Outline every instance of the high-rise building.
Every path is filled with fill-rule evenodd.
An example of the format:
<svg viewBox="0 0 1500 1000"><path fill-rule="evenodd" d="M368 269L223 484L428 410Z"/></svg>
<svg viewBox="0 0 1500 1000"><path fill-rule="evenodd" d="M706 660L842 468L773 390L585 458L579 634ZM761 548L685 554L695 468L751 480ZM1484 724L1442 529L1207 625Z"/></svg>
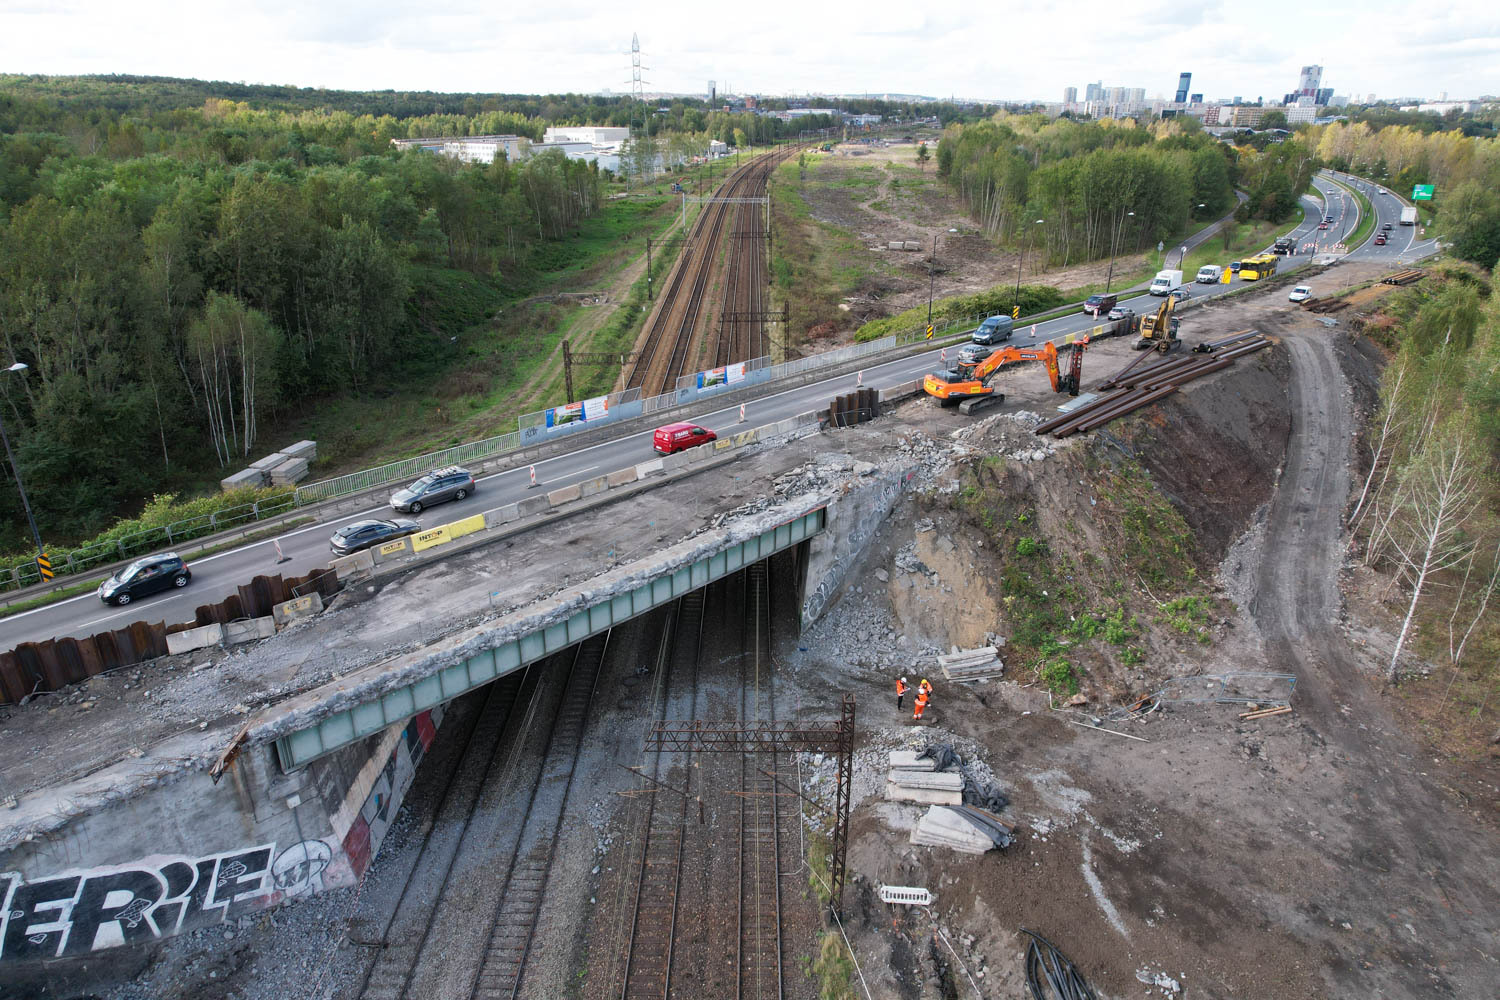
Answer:
<svg viewBox="0 0 1500 1000"><path fill-rule="evenodd" d="M1321 80L1322 67L1317 65L1301 67L1297 92L1297 96L1316 96Z"/></svg>
<svg viewBox="0 0 1500 1000"><path fill-rule="evenodd" d="M1187 100L1191 79L1191 72L1184 72L1180 74L1178 86L1175 98L1176 103L1183 103Z"/></svg>
<svg viewBox="0 0 1500 1000"><path fill-rule="evenodd" d="M716 98L716 81L711 79L707 81L707 101L710 106L714 105Z"/></svg>
<svg viewBox="0 0 1500 1000"><path fill-rule="evenodd" d="M1145 88L1131 88L1128 93L1128 101L1133 104L1144 104L1145 100Z"/></svg>
<svg viewBox="0 0 1500 1000"><path fill-rule="evenodd" d="M1318 88L1315 93L1315 98L1314 103L1318 106L1325 106L1329 104L1333 96L1333 88Z"/></svg>
<svg viewBox="0 0 1500 1000"><path fill-rule="evenodd" d="M1085 91L1085 100L1089 102L1097 102L1103 100L1103 89L1102 81L1094 83L1088 84Z"/></svg>
<svg viewBox="0 0 1500 1000"><path fill-rule="evenodd" d="M1201 105L1203 102L1203 93L1195 93L1190 95L1189 99L1189 103L1196 105Z"/></svg>
<svg viewBox="0 0 1500 1000"><path fill-rule="evenodd" d="M1077 88L1071 86L1065 88L1064 93L1063 102L1068 105L1077 104Z"/></svg>

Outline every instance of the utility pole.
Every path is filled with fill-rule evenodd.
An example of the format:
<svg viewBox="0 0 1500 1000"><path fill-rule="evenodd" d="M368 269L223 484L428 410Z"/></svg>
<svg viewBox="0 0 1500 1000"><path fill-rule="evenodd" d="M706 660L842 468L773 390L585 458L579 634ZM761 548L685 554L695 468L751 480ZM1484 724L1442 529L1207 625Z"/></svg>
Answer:
<svg viewBox="0 0 1500 1000"><path fill-rule="evenodd" d="M648 301L654 301L653 294L652 263L652 239L648 236L646 240L647 247L648 265L646 276L648 287ZM567 351L567 341L564 341L564 353L566 359Z"/></svg>
<svg viewBox="0 0 1500 1000"><path fill-rule="evenodd" d="M929 296L926 325L930 328L932 324L932 317L934 286L935 262L936 249L937 245L937 236L934 235L931 255L929 258Z"/></svg>

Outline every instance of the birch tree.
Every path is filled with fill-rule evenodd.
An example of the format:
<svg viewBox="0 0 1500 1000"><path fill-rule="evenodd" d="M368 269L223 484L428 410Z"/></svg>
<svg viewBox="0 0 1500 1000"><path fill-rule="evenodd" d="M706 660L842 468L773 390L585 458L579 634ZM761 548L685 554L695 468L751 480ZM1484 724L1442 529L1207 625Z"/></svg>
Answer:
<svg viewBox="0 0 1500 1000"><path fill-rule="evenodd" d="M1408 483L1407 498L1397 523L1389 533L1401 576L1410 584L1412 594L1389 665L1389 678L1394 683L1398 678L1399 658L1410 633L1416 610L1427 583L1436 574L1459 565L1472 556L1474 546L1466 531L1482 482L1474 446L1460 427L1433 437L1424 452L1418 456Z"/></svg>
<svg viewBox="0 0 1500 1000"><path fill-rule="evenodd" d="M266 315L248 307L232 296L210 291L203 314L191 324L188 334L189 369L204 409L209 433L221 466L248 455L256 437L260 407L274 398L275 374L272 362L276 346L276 335Z"/></svg>

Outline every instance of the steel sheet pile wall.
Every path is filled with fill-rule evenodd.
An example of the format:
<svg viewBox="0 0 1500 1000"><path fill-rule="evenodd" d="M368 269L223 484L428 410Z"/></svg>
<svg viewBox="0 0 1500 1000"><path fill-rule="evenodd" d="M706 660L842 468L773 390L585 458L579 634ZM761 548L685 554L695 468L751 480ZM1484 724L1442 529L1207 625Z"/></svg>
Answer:
<svg viewBox="0 0 1500 1000"><path fill-rule="evenodd" d="M317 590L326 599L338 591L337 573L328 569L316 569L304 577L259 576L220 603L198 607L195 621L171 625L138 621L121 628L80 639L67 637L22 644L0 655L0 704L15 704L28 695L44 691L54 691L118 667L131 665L168 654L166 635L205 625L270 615L272 606Z"/></svg>

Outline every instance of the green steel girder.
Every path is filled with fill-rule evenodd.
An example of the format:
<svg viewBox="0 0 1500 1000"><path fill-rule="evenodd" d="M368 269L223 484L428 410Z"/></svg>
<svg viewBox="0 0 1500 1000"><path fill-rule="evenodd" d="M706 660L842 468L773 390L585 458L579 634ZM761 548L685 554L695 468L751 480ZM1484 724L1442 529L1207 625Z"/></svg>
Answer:
<svg viewBox="0 0 1500 1000"><path fill-rule="evenodd" d="M373 734L601 632L646 613L823 531L826 511L820 507L782 525L729 545L713 554L655 578L638 587L606 599L567 618L516 636L429 676L387 692L353 708L332 713L310 727L276 739L280 764L288 772L332 751Z"/></svg>

